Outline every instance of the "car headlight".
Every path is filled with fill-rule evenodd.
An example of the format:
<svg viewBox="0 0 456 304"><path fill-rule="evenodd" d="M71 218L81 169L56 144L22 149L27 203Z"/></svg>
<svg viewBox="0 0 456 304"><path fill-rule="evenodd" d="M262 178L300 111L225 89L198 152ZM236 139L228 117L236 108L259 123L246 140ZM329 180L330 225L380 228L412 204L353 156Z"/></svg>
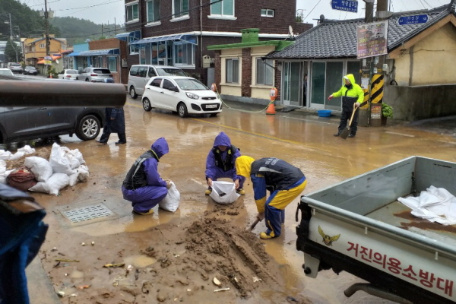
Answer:
<svg viewBox="0 0 456 304"><path fill-rule="evenodd" d="M195 94L190 92L186 92L187 97L188 97L192 99L198 100L199 98L199 96Z"/></svg>

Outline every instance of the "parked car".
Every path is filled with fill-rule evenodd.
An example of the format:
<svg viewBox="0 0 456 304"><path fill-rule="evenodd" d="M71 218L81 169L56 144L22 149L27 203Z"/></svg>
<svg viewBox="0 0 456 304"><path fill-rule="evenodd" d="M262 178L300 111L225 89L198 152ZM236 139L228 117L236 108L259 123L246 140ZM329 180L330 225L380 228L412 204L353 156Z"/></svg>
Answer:
<svg viewBox="0 0 456 304"><path fill-rule="evenodd" d="M60 79L71 80L77 80L78 78L78 71L74 69L64 69L62 73L58 75L59 80Z"/></svg>
<svg viewBox="0 0 456 304"><path fill-rule="evenodd" d="M18 63L8 63L8 65L10 69L13 73L18 73L22 74L23 73L23 69L21 65Z"/></svg>
<svg viewBox="0 0 456 304"><path fill-rule="evenodd" d="M38 70L35 67L31 66L25 66L23 73L25 74L32 75L36 75L38 74Z"/></svg>
<svg viewBox="0 0 456 304"><path fill-rule="evenodd" d="M192 77L174 76L158 76L152 78L146 86L142 99L143 107L145 111L149 111L153 108L165 109L178 113L180 117L185 117L189 114L209 114L215 116L222 111L222 103L217 94L208 88L198 80Z"/></svg>
<svg viewBox="0 0 456 304"><path fill-rule="evenodd" d="M151 77L160 76L187 76L185 72L181 69L173 66L165 66L143 65L132 65L129 73L128 80L128 90L131 98L136 99L138 96L143 94L145 86L149 81Z"/></svg>
<svg viewBox="0 0 456 304"><path fill-rule="evenodd" d="M77 79L77 80L90 82L102 82L106 78L111 78L113 77L109 69L105 68L97 67L86 67L78 74Z"/></svg>
<svg viewBox="0 0 456 304"><path fill-rule="evenodd" d="M0 76L2 76L15 77L15 76L11 70L12 69L6 68L0 68Z"/></svg>
<svg viewBox="0 0 456 304"><path fill-rule="evenodd" d="M71 135L75 134L78 138L84 141L95 139L99 134L105 122L105 107L43 107L19 107L0 107L0 143L8 143L10 142L53 137L60 135ZM34 80L20 78L14 77L15 81L25 81L26 85ZM44 81L58 81L65 82L67 81L56 79L47 79Z"/></svg>

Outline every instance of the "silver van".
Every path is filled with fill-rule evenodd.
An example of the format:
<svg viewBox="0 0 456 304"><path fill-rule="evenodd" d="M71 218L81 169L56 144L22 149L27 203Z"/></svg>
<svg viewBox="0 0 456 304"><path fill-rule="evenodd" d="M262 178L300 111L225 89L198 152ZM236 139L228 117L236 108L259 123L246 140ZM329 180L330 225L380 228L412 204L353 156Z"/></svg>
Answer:
<svg viewBox="0 0 456 304"><path fill-rule="evenodd" d="M160 76L188 76L182 69L172 66L165 66L143 65L132 65L129 72L128 81L128 90L131 98L136 99L138 96L143 94L145 86L148 82L151 77Z"/></svg>

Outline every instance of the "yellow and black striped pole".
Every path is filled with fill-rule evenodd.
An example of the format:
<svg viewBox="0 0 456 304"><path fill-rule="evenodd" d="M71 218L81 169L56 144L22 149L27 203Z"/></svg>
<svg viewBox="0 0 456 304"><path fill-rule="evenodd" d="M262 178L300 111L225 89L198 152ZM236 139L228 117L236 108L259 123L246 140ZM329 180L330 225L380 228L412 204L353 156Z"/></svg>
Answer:
<svg viewBox="0 0 456 304"><path fill-rule="evenodd" d="M382 103L383 98L384 94L384 75L382 74L374 74L372 78L371 91L371 103Z"/></svg>

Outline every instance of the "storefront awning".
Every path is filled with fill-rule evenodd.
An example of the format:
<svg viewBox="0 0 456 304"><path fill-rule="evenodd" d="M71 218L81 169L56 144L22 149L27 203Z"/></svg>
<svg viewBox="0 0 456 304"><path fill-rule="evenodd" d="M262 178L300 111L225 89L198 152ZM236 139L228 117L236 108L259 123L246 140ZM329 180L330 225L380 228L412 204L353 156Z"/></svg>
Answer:
<svg viewBox="0 0 456 304"><path fill-rule="evenodd" d="M98 50L93 50L83 51L79 52L79 54L74 56L84 57L93 56L114 55L118 55L119 53L119 49L102 49Z"/></svg>
<svg viewBox="0 0 456 304"><path fill-rule="evenodd" d="M78 56L80 52L73 52L70 54L66 56L68 57L73 57Z"/></svg>
<svg viewBox="0 0 456 304"><path fill-rule="evenodd" d="M120 40L127 41L128 39L128 37L133 37L137 39L141 38L140 37L140 31L134 31L130 32L126 32L122 33L116 35L116 38Z"/></svg>
<svg viewBox="0 0 456 304"><path fill-rule="evenodd" d="M145 38L131 43L129 44L146 44L165 41L183 41L197 45L197 40L195 35L190 35L180 34L178 35L173 35L161 36Z"/></svg>

